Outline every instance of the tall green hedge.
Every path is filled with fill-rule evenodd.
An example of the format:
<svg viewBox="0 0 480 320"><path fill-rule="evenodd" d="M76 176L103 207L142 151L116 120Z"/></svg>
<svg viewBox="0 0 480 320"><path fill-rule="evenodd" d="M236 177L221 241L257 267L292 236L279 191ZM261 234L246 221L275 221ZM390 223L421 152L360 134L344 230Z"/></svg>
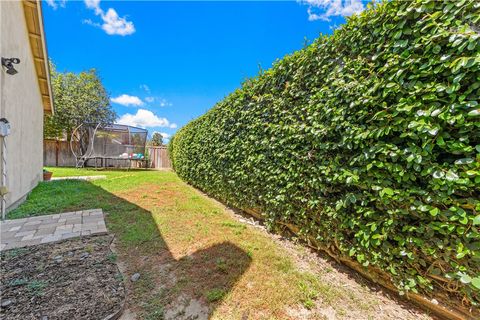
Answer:
<svg viewBox="0 0 480 320"><path fill-rule="evenodd" d="M401 1L393 0L375 6L350 19L330 36L322 36L309 46L276 62L271 69L248 81L201 117L189 123L176 134L170 145L174 169L186 181L212 195L241 208L255 208L263 213L269 225L288 223L298 226L304 236L313 236L320 243L342 256L349 256L365 266L374 266L388 273L401 292L427 292L444 288L461 298L465 297L475 306L480 302L480 2L474 0L436 1Z"/></svg>

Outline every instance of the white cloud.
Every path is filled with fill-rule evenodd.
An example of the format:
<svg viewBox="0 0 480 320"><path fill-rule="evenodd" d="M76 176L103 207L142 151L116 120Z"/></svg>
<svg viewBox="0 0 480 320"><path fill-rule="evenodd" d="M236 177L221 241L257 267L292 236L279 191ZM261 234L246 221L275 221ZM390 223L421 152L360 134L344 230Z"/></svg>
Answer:
<svg viewBox="0 0 480 320"><path fill-rule="evenodd" d="M101 25L98 23L93 22L91 19L84 19L82 22L82 23L90 25L97 27L100 27L101 29Z"/></svg>
<svg viewBox="0 0 480 320"><path fill-rule="evenodd" d="M172 103L168 102L166 99L162 98L159 102L161 107L172 106Z"/></svg>
<svg viewBox="0 0 480 320"><path fill-rule="evenodd" d="M144 104L142 100L136 96L132 96L125 94L123 94L115 98L111 98L110 100L114 103L126 106L141 106Z"/></svg>
<svg viewBox="0 0 480 320"><path fill-rule="evenodd" d="M103 22L104 23L100 26L108 35L121 35L123 36L132 34L135 32L135 28L133 22L127 21L125 17L119 17L117 13L114 8L110 8L105 12L100 6L100 0L84 0L86 7L95 11L95 15L100 16ZM100 24L95 23L90 20L85 20L83 22L94 26L98 26Z"/></svg>
<svg viewBox="0 0 480 320"><path fill-rule="evenodd" d="M66 3L66 0L46 0L46 3L55 10L60 6L60 7L64 8Z"/></svg>
<svg viewBox="0 0 480 320"><path fill-rule="evenodd" d="M152 112L148 110L144 109L138 109L136 114L131 114L127 113L121 116L116 122L119 124L134 126L143 128L154 127L162 127L175 128L178 126L174 123L170 123L168 119L156 115Z"/></svg>
<svg viewBox="0 0 480 320"><path fill-rule="evenodd" d="M160 132L160 133L164 139L168 139L172 136L170 134L162 132Z"/></svg>
<svg viewBox="0 0 480 320"><path fill-rule="evenodd" d="M364 6L361 0L299 0L299 2L308 5L308 12L310 21L318 20L322 20L329 21L331 16L349 16L360 12L364 10Z"/></svg>
<svg viewBox="0 0 480 320"><path fill-rule="evenodd" d="M95 10L95 14L99 15L103 12L99 5L100 4L100 0L84 0L85 4L87 8Z"/></svg>
<svg viewBox="0 0 480 320"><path fill-rule="evenodd" d="M107 34L112 35L121 35L123 36L132 34L135 32L135 28L132 22L118 16L117 12L113 8L109 8L106 14L102 15L102 19L104 22L102 28Z"/></svg>
<svg viewBox="0 0 480 320"><path fill-rule="evenodd" d="M145 97L145 101L151 104L152 103L156 101L160 107L166 107L174 105L166 99L165 98L150 96L147 97Z"/></svg>
<svg viewBox="0 0 480 320"><path fill-rule="evenodd" d="M149 86L145 84L141 84L140 87L141 89L148 93L149 93L151 92Z"/></svg>

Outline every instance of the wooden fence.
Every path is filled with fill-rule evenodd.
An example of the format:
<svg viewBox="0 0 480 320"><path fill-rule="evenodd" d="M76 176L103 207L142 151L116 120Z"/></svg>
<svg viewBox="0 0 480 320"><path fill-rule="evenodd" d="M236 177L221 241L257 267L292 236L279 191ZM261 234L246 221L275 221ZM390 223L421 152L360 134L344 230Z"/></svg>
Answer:
<svg viewBox="0 0 480 320"><path fill-rule="evenodd" d="M69 141L44 140L44 166L61 167L74 167L76 164L76 160L71 151ZM146 153L149 158L148 168L160 169L171 168L170 160L166 146L155 147L151 146L146 148Z"/></svg>
<svg viewBox="0 0 480 320"><path fill-rule="evenodd" d="M44 140L44 166L73 167L76 165L76 161L70 149L70 144L66 141L48 140Z"/></svg>
<svg viewBox="0 0 480 320"><path fill-rule="evenodd" d="M146 153L148 154L150 162L150 168L171 168L171 164L168 152L166 146L160 146L156 147L152 146L149 146Z"/></svg>

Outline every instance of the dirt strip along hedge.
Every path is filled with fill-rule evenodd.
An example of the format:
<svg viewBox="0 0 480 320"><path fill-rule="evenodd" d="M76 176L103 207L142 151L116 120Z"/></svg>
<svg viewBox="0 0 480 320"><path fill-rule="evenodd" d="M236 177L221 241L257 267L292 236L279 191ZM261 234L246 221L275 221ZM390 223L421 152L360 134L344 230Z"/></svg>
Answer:
<svg viewBox="0 0 480 320"><path fill-rule="evenodd" d="M334 254L386 272L400 293L444 294L471 310L478 308L480 301L480 2L471 0L441 1L393 1L378 4L351 18L330 36L321 36L310 45L275 62L272 68L249 80L202 116L183 127L174 137L169 145L174 168L184 180L229 204L261 211L270 227L285 223L297 226L302 237L311 237Z"/></svg>

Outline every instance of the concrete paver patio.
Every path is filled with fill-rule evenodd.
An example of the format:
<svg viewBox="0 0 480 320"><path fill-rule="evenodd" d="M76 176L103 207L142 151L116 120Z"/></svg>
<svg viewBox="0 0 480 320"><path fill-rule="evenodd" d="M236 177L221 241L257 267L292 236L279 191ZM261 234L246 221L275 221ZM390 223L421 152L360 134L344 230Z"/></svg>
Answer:
<svg viewBox="0 0 480 320"><path fill-rule="evenodd" d="M105 223L103 213L101 209L94 209L80 211L49 215L38 216L12 220L8 220L0 222L0 250L5 250L35 245L52 242L74 237L107 233L107 229Z"/></svg>

